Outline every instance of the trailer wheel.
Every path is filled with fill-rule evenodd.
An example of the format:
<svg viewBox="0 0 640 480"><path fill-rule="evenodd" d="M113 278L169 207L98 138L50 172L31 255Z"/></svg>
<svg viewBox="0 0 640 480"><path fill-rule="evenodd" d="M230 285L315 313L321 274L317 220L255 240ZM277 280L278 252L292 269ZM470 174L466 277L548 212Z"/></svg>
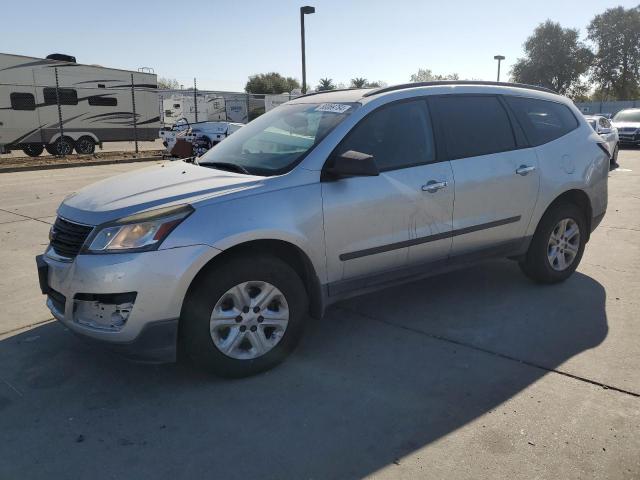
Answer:
<svg viewBox="0 0 640 480"><path fill-rule="evenodd" d="M87 136L83 136L78 139L75 144L75 149L78 154L92 154L95 152L95 148L96 144L92 137Z"/></svg>
<svg viewBox="0 0 640 480"><path fill-rule="evenodd" d="M72 139L68 137L60 137L53 143L52 148L54 153L51 154L55 155L65 156L71 154L74 148L74 143Z"/></svg>
<svg viewBox="0 0 640 480"><path fill-rule="evenodd" d="M37 157L43 152L44 148L42 144L26 144L22 149L25 154L31 157Z"/></svg>
<svg viewBox="0 0 640 480"><path fill-rule="evenodd" d="M44 147L47 152L51 155L55 155L57 154L55 150L54 144L46 144Z"/></svg>

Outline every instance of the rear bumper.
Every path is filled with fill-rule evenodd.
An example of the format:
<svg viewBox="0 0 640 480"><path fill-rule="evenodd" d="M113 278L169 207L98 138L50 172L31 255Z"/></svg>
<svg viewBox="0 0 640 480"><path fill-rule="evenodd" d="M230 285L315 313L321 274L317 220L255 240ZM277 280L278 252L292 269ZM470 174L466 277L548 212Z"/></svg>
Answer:
<svg viewBox="0 0 640 480"><path fill-rule="evenodd" d="M601 214L593 217L592 218L590 231L591 230L592 233L598 226L602 221L606 213L606 211Z"/></svg>

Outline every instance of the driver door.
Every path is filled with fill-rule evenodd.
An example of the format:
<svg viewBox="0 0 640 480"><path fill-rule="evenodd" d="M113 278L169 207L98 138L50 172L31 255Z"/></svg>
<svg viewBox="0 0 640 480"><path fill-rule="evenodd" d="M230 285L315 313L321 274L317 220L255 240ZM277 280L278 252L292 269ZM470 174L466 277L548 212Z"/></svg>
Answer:
<svg viewBox="0 0 640 480"><path fill-rule="evenodd" d="M355 126L334 152L340 154L351 150L373 156L380 172L379 176L348 177L323 181L322 190L326 248L330 295L344 289L347 281L354 289L387 279L386 272L401 271L410 264L442 259L448 256L451 246L454 183L450 162L436 162L436 153L430 118L426 102L421 98L384 105L368 115ZM331 157L326 164L331 165Z"/></svg>

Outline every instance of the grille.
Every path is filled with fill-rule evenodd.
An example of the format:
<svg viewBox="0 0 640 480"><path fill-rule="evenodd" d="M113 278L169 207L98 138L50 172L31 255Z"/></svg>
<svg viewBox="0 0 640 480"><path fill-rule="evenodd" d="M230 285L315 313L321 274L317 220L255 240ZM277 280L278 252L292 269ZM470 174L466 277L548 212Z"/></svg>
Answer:
<svg viewBox="0 0 640 480"><path fill-rule="evenodd" d="M50 233L50 244L57 255L69 258L75 258L79 252L82 246L94 227L73 223L58 217L54 223Z"/></svg>

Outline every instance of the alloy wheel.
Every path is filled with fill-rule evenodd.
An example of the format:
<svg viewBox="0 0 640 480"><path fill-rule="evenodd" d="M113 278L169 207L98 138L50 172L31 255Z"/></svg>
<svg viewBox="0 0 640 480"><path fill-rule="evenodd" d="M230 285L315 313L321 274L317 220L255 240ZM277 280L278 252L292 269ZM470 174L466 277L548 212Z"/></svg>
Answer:
<svg viewBox="0 0 640 480"><path fill-rule="evenodd" d="M576 221L570 218L565 218L558 222L552 231L548 242L547 253L548 260L552 268L557 271L563 271L572 265L578 254L580 247L580 232L579 227Z"/></svg>
<svg viewBox="0 0 640 480"><path fill-rule="evenodd" d="M278 288L268 282L260 281L249 281L237 285L227 291L216 303L210 317L210 332L214 345L224 354L232 358L246 360L258 358L266 354L274 348L284 336L289 320L289 308L284 295Z"/></svg>

